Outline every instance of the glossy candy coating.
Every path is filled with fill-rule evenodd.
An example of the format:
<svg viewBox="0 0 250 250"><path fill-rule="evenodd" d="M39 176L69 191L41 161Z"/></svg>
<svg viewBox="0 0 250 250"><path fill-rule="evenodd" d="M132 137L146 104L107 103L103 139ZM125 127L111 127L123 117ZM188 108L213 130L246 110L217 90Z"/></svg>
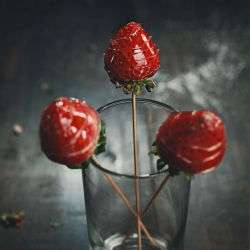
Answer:
<svg viewBox="0 0 250 250"><path fill-rule="evenodd" d="M226 146L226 135L223 123L220 117L212 111L205 110L201 111L192 111L194 112L187 111L176 113L172 113L162 125L159 129L156 136L156 145L160 158L168 164L168 165L186 173L191 174L205 173L214 169L221 161L225 152Z"/></svg>
<svg viewBox="0 0 250 250"><path fill-rule="evenodd" d="M135 22L130 22L119 30L115 37L111 41L104 55L104 59L105 69L109 75L111 79L121 83L129 81L134 81L146 79L153 76L157 71L160 65L160 59L158 50L155 45L152 41L151 38L141 26L141 25Z"/></svg>
<svg viewBox="0 0 250 250"><path fill-rule="evenodd" d="M42 113L39 130L39 134L41 147L42 150L50 160L61 164L68 165L79 164L88 159L93 153L96 147L99 136L100 128L100 118L97 111L84 101L72 98L64 97L60 97L47 106Z"/></svg>

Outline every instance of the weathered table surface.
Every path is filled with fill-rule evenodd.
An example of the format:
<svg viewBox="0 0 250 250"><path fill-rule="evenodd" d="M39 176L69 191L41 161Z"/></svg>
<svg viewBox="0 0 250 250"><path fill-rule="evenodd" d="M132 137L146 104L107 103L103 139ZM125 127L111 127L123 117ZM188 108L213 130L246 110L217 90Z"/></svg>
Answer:
<svg viewBox="0 0 250 250"><path fill-rule="evenodd" d="M173 1L117 1L113 0L99 1L92 0L84 1L15 1L11 0L0 3L0 155L0 214L12 209L17 211L24 210L25 216L21 229L0 227L0 250L21 250L88 249L85 211L81 172L70 170L63 166L50 162L39 150L38 129L40 115L44 107L55 98L64 95L84 99L96 108L110 101L125 97L121 90L115 90L103 68L103 54L110 40L120 27L133 20L141 23L160 49L161 65L159 72L154 77L157 86L151 94L145 92L140 96L165 102L180 110L203 109L212 109L221 115L226 125L228 141L227 152L219 168L209 174L197 177L193 182L188 217L185 250L249 250L249 144L250 140L249 95L250 91L249 78L249 32L248 1ZM24 131L19 135L13 134L13 126L16 122L24 125Z"/></svg>

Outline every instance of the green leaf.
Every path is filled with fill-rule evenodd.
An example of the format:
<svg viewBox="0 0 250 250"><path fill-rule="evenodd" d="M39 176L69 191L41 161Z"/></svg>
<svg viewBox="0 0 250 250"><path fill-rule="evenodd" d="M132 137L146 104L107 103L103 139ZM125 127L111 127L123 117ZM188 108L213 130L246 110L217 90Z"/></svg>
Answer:
<svg viewBox="0 0 250 250"><path fill-rule="evenodd" d="M149 85L145 85L146 90L149 92L153 91L152 90L152 89Z"/></svg>
<svg viewBox="0 0 250 250"><path fill-rule="evenodd" d="M94 154L97 155L103 152L105 152L106 148L105 149L106 145L107 144L103 143L99 145L97 145L99 146L95 149Z"/></svg>
<svg viewBox="0 0 250 250"><path fill-rule="evenodd" d="M185 179L189 181L190 180L191 180L195 179L195 175L193 174L185 173Z"/></svg>
<svg viewBox="0 0 250 250"><path fill-rule="evenodd" d="M153 154L154 155L158 155L158 151L156 145L156 144L155 140L152 144L152 146L150 152L148 153L149 155Z"/></svg>
<svg viewBox="0 0 250 250"><path fill-rule="evenodd" d="M134 87L134 91L136 95L136 96L140 94L141 90L141 85L137 84L136 83Z"/></svg>
<svg viewBox="0 0 250 250"><path fill-rule="evenodd" d="M144 87L148 86L153 89L156 85L152 80L146 80L145 83L146 86Z"/></svg>
<svg viewBox="0 0 250 250"><path fill-rule="evenodd" d="M130 83L125 84L123 90L124 93L128 95L129 94L133 92L134 90L134 84L129 82Z"/></svg>
<svg viewBox="0 0 250 250"><path fill-rule="evenodd" d="M105 152L106 148L106 125L102 120L101 123L101 128L99 138L96 149L95 148L94 154L98 155L99 154L103 152Z"/></svg>
<svg viewBox="0 0 250 250"><path fill-rule="evenodd" d="M154 155L158 155L158 151L156 146L152 146L152 147L149 153L148 152L149 155L153 154Z"/></svg>
<svg viewBox="0 0 250 250"><path fill-rule="evenodd" d="M167 164L162 160L159 158L157 161L157 170L159 171L164 168Z"/></svg>
<svg viewBox="0 0 250 250"><path fill-rule="evenodd" d="M92 158L91 156L90 158L82 163L81 164L81 169L85 169L88 168L89 164L90 165Z"/></svg>

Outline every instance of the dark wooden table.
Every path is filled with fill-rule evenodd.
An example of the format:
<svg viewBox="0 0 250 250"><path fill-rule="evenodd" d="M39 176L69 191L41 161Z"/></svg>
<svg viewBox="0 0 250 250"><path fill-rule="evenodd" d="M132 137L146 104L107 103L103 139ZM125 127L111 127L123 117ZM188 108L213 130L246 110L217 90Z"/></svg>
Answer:
<svg viewBox="0 0 250 250"><path fill-rule="evenodd" d="M38 126L42 109L55 98L64 95L84 99L96 108L108 102L125 97L121 90L115 90L103 68L103 54L110 40L120 27L133 20L141 23L160 49L161 61L161 68L154 78L157 88L150 94L143 92L141 96L165 102L180 110L211 109L220 114L226 125L228 141L227 152L219 168L209 174L198 177L193 181L189 209L185 250L249 250L249 163L250 136L249 95L250 91L249 78L249 32L248 1L243 0L235 1L220 0L216 1L173 1L117 1L113 0L99 1L95 0L81 1L21 1L4 1L0 2L0 170L0 215L9 210L25 211L22 227L18 229L0 227L0 250L39 250L88 249L85 210L81 172L50 162L40 151L38 137ZM22 134L17 135L12 132L15 123L21 123L25 129Z"/></svg>

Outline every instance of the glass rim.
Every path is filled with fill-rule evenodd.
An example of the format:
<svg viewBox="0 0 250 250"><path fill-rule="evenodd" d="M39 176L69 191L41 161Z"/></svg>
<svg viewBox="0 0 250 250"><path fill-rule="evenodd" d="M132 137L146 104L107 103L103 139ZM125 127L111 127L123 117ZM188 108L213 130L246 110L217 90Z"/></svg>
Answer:
<svg viewBox="0 0 250 250"><path fill-rule="evenodd" d="M119 173L109 170L103 167L99 164L96 161L95 163L91 162L92 165L99 170L108 174L114 176L122 178L133 179L143 179L154 178L160 176L169 174L169 169L166 169L159 172L155 172L150 174L132 175Z"/></svg>
<svg viewBox="0 0 250 250"><path fill-rule="evenodd" d="M92 162L92 165L101 171L109 174L115 176L122 178L139 179L143 179L152 178L160 176L169 174L169 169L166 169L158 172L154 172L149 174L133 175L128 174L124 174L112 171L105 168L96 162L94 165ZM136 102L139 103L146 103L155 105L174 112L179 112L171 106L167 104L157 101L149 99L143 98L136 98ZM127 98L129 99L120 99L106 104L102 106L97 109L97 112L100 113L106 110L111 107L123 104L132 103L132 98Z"/></svg>
<svg viewBox="0 0 250 250"><path fill-rule="evenodd" d="M139 103L148 103L165 108L174 112L179 112L176 109L169 105L161 102L150 99L142 98L136 98L136 102ZM111 107L122 104L131 103L132 103L132 98L128 98L126 99L120 99L106 104L102 106L97 109L97 112L100 113L105 110Z"/></svg>

